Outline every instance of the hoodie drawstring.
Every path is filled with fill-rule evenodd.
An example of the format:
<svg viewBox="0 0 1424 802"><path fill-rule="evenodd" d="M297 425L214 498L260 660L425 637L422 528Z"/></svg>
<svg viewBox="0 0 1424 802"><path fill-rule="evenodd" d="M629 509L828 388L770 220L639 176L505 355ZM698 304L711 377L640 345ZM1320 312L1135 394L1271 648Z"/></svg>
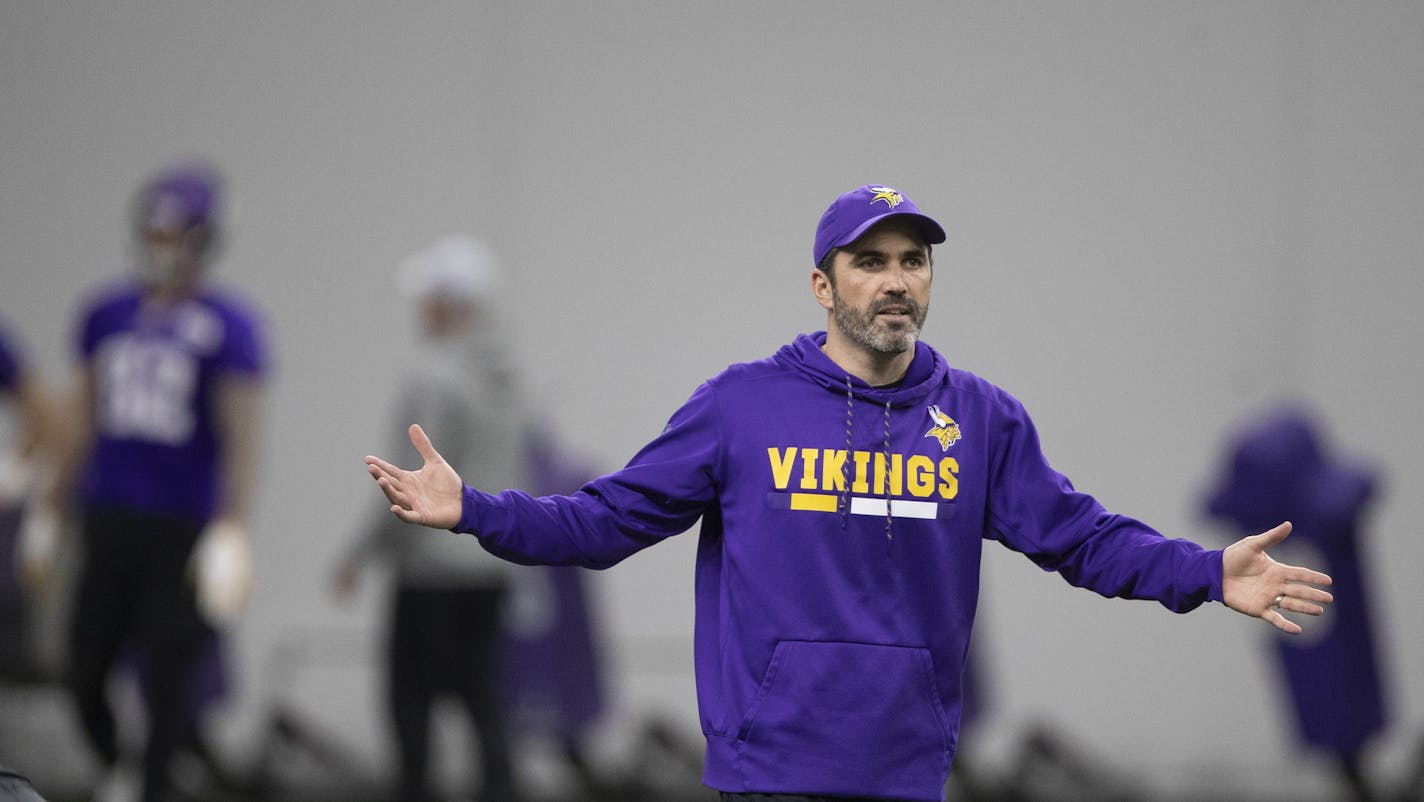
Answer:
<svg viewBox="0 0 1424 802"><path fill-rule="evenodd" d="M846 459L841 461L841 495L839 501L843 531L848 527L850 482L847 473L847 465L852 455L853 394L853 389L850 376L846 375L847 402L845 435L846 441Z"/></svg>
<svg viewBox="0 0 1424 802"><path fill-rule="evenodd" d="M841 493L838 504L841 514L843 531L848 527L850 500L850 484L847 472L847 465L853 452L853 442L852 435L854 402L853 389L850 376L846 375L847 406L845 423L846 459L841 462ZM890 485L891 455L890 445L891 425L890 421L891 403L887 398L884 409L882 455L885 473L884 492L884 499L886 507L886 524L885 533L887 540L893 540L893 524L892 501Z"/></svg>
<svg viewBox="0 0 1424 802"><path fill-rule="evenodd" d="M885 481L884 486L886 510L886 528L885 532L887 540L893 540L893 522L890 475L891 467L890 436L890 422L891 404L887 398L884 411L883 456L885 468Z"/></svg>

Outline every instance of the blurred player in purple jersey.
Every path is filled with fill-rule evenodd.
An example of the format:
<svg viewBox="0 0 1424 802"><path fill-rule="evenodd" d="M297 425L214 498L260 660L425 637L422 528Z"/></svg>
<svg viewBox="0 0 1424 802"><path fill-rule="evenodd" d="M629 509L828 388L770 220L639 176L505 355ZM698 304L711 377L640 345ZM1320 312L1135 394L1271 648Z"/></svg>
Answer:
<svg viewBox="0 0 1424 802"><path fill-rule="evenodd" d="M235 620L245 602L250 579L248 528L263 381L269 362L257 314L233 294L208 287L208 269L217 252L221 180L213 170L201 164L181 164L157 173L137 192L132 211L135 246L132 273L98 290L81 306L76 343L80 367L72 416L73 444L55 482L51 503L56 512L76 503L85 552L72 613L67 678L87 738L108 772L96 796L121 772L116 722L107 696L107 682L124 647L136 647L146 660L147 735L143 761L143 800L163 800L171 796L170 762L191 730L188 702L194 664L217 630Z"/></svg>

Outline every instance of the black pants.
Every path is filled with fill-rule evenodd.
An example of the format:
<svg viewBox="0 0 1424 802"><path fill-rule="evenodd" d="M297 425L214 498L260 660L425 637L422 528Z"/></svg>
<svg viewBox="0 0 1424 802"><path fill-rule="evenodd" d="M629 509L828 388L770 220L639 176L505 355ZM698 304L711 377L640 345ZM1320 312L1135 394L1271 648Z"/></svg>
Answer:
<svg viewBox="0 0 1424 802"><path fill-rule="evenodd" d="M0 678L27 678L32 674L33 668L30 651L29 612L25 593L19 582L20 573L19 532L23 518L22 506L0 504Z"/></svg>
<svg viewBox="0 0 1424 802"><path fill-rule="evenodd" d="M477 734L482 783L481 802L510 802L515 796L499 673L499 612L504 593L503 588L424 589L404 587L397 590L390 642L389 702L400 750L402 790L407 800L432 799L428 778L430 723L434 702L441 693L448 693L460 702L468 712Z"/></svg>
<svg viewBox="0 0 1424 802"><path fill-rule="evenodd" d="M147 665L148 732L144 754L144 802L160 802L169 794L169 764L190 731L187 703L194 663L201 646L213 632L197 612L192 584L185 569L202 525L114 509L89 510L84 519L85 550L71 622L67 683L74 698L85 735L103 763L110 767L119 759L116 723L107 695L107 681L124 646L133 645L140 648Z"/></svg>

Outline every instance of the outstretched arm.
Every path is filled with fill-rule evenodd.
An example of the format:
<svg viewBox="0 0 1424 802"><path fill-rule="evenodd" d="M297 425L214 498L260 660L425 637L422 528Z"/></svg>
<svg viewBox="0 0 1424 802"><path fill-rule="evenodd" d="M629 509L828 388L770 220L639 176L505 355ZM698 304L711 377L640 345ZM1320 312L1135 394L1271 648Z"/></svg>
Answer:
<svg viewBox="0 0 1424 802"><path fill-rule="evenodd" d="M463 482L457 473L436 450L421 427L413 424L408 430L411 441L424 461L423 467L414 471L404 470L374 456L364 457L367 469L391 503L391 511L401 520L434 528L448 529L457 525L461 519Z"/></svg>
<svg viewBox="0 0 1424 802"><path fill-rule="evenodd" d="M1291 533L1291 522L1285 522L1266 532L1241 539L1224 549L1222 586L1223 600L1228 607L1243 614L1260 618L1289 634L1299 634L1303 629L1282 614L1283 609L1316 617L1323 613L1323 605L1333 601L1331 594L1312 585L1331 585L1333 580L1327 575L1307 568L1287 565L1277 562L1266 553L1268 549L1280 543Z"/></svg>

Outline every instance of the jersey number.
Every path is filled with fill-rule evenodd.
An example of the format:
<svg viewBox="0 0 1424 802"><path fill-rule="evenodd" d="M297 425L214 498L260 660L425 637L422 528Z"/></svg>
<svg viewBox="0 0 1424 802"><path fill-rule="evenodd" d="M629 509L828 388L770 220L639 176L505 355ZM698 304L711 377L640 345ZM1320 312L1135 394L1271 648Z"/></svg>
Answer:
<svg viewBox="0 0 1424 802"><path fill-rule="evenodd" d="M197 371L194 357L169 343L148 341L121 336L107 342L97 354L98 402L99 429L102 433L111 437L145 440L166 445L181 445L192 433L195 425L192 398Z"/></svg>

